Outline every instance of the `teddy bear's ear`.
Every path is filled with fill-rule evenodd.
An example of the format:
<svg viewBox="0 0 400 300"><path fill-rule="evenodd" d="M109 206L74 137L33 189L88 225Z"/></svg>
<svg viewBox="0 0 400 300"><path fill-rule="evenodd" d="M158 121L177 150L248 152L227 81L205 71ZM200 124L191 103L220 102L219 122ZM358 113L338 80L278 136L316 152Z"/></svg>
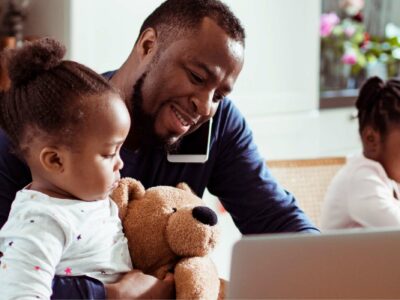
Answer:
<svg viewBox="0 0 400 300"><path fill-rule="evenodd" d="M182 183L178 183L176 187L179 189L180 189L190 192L194 194L194 193L190 187L189 186L189 185L184 182L180 182Z"/></svg>
<svg viewBox="0 0 400 300"><path fill-rule="evenodd" d="M143 197L145 194L145 190L142 184L138 181L132 178L127 177L120 180L118 186L112 193L111 197L119 208L120 212L120 219L124 219L129 201Z"/></svg>
<svg viewBox="0 0 400 300"><path fill-rule="evenodd" d="M130 201L134 199L138 199L144 197L145 193L145 189L141 182L132 178L128 178L130 177L122 179L124 180L126 179L128 187L128 193L129 191L128 200Z"/></svg>

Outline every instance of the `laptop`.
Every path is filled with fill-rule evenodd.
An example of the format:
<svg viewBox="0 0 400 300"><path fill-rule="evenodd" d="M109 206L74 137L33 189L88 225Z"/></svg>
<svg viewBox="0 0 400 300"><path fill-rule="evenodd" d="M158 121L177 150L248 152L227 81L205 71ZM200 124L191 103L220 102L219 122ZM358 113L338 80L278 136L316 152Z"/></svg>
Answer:
<svg viewBox="0 0 400 300"><path fill-rule="evenodd" d="M400 229L370 230L363 229L326 233L320 235L310 234L281 234L252 236L244 237L233 246L230 281L228 287L228 298L233 299L243 298L272 299L400 299Z"/></svg>

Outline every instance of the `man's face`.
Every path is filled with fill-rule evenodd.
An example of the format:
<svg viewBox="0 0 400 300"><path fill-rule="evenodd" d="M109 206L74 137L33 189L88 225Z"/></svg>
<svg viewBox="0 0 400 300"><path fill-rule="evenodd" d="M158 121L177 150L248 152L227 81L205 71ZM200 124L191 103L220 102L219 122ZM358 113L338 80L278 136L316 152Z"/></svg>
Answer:
<svg viewBox="0 0 400 300"><path fill-rule="evenodd" d="M145 74L136 85L133 100L134 111L136 106L140 110L133 113L135 122L135 114L145 114L148 122L152 122L153 135L168 145L174 144L183 136L196 129L214 115L221 100L231 92L243 65L244 47L241 43L232 39L211 19L205 18L199 30L192 34L185 34L181 39L169 43L166 49L158 49L154 59L149 65ZM136 104L141 101L139 108Z"/></svg>

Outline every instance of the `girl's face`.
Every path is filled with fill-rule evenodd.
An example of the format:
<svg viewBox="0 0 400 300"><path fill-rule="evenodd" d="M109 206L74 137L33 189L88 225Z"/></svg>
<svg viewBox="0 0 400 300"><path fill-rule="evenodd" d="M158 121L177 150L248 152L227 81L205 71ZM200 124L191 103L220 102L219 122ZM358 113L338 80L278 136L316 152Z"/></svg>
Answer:
<svg viewBox="0 0 400 300"><path fill-rule="evenodd" d="M382 164L389 178L390 178L400 183L400 126L392 126L388 131L388 132L384 138L380 140L379 149L378 161Z"/></svg>
<svg viewBox="0 0 400 300"><path fill-rule="evenodd" d="M130 126L130 116L125 104L121 98L115 94L108 94L106 99L94 99L101 105L96 105L95 111L91 113L85 124L86 127L79 138L81 139L79 145L72 151L67 152L65 159L64 172L60 188L75 198L87 201L105 199L116 186L120 176L120 169L124 166L120 156L120 149L127 136Z"/></svg>

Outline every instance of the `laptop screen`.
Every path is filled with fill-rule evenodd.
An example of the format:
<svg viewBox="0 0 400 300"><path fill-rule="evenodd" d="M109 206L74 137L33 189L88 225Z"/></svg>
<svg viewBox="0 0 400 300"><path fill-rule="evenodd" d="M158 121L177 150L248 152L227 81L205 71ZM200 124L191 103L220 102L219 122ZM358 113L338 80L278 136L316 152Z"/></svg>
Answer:
<svg viewBox="0 0 400 300"><path fill-rule="evenodd" d="M283 234L252 236L242 238L234 246L232 256L230 281L228 291L228 298L288 299L400 299L400 229L388 229L386 230L352 230L327 233L319 235L311 234Z"/></svg>

